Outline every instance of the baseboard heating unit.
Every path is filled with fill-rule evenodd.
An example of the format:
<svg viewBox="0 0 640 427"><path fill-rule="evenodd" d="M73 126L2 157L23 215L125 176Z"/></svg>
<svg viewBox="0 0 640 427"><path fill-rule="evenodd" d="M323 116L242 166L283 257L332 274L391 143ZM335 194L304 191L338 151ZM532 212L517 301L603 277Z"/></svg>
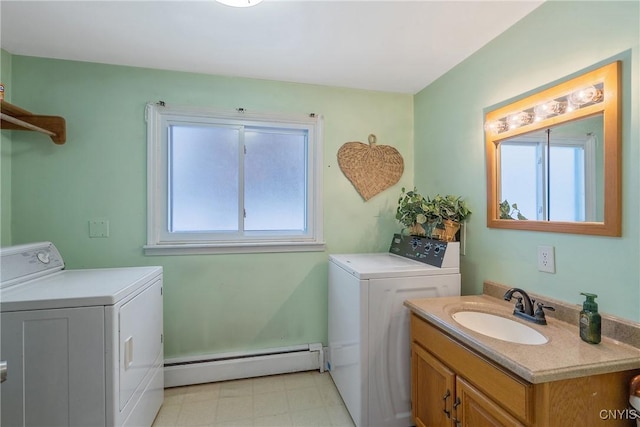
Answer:
<svg viewBox="0 0 640 427"><path fill-rule="evenodd" d="M194 356L185 358L165 359L164 374L165 387L171 387L204 383L255 377L313 370L324 371L324 351L321 343L315 343L296 346L245 352L226 353Z"/></svg>

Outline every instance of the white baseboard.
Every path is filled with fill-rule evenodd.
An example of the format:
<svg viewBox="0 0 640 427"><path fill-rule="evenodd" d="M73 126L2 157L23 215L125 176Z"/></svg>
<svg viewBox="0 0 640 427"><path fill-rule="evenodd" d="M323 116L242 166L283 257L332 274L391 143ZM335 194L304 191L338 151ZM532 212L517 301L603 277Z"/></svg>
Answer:
<svg viewBox="0 0 640 427"><path fill-rule="evenodd" d="M273 349L249 353L232 353L177 359L165 360L164 375L165 387L171 387L271 375L314 370L324 371L324 350L320 343L293 347Z"/></svg>

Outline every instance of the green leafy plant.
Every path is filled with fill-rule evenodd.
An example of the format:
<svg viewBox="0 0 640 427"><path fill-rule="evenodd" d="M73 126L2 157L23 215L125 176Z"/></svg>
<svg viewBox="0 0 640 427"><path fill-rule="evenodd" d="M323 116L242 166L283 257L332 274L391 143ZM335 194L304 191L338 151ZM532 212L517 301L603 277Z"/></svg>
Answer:
<svg viewBox="0 0 640 427"><path fill-rule="evenodd" d="M526 216L523 216L518 208L516 202L511 205L509 203L506 199L499 204L499 208L500 214L499 219L507 219L516 220L514 219L523 220L527 220Z"/></svg>
<svg viewBox="0 0 640 427"><path fill-rule="evenodd" d="M456 222L464 222L472 213L463 199L459 196L447 195L443 196L437 194L430 202L432 205L440 224L444 220L450 220Z"/></svg>
<svg viewBox="0 0 640 427"><path fill-rule="evenodd" d="M415 186L413 190L407 191L404 187L398 201L398 205L396 213L396 219L407 228L411 228L418 224L423 228L429 237L431 234L431 230L435 227L443 228L443 220L451 220L457 222L463 222L471 213L471 212L463 198L450 195L445 196L437 195L431 199L423 196L417 192Z"/></svg>
<svg viewBox="0 0 640 427"><path fill-rule="evenodd" d="M408 192L403 186L401 195L398 201L398 205L396 213L396 218L399 222L407 227L411 227L415 224L422 224L426 223L431 215L427 199L417 192L416 188Z"/></svg>

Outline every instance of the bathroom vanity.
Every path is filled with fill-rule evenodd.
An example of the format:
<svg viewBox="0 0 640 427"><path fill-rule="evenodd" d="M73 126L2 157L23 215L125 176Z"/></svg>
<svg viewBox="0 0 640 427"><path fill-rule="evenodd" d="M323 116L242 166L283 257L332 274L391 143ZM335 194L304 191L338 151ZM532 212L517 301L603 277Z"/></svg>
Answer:
<svg viewBox="0 0 640 427"><path fill-rule="evenodd" d="M451 316L461 311L474 311L494 314L508 318L512 317L513 305L487 295L409 300L405 304L411 311L412 381L412 410L416 426L526 426L563 427L571 425L594 426L634 426L634 414L628 411L628 385L631 378L640 373L640 348L609 338L603 338L602 344L592 345L579 340L578 325L550 318L548 325L531 325L549 340L540 346L515 343L494 338L473 331L458 324Z"/></svg>

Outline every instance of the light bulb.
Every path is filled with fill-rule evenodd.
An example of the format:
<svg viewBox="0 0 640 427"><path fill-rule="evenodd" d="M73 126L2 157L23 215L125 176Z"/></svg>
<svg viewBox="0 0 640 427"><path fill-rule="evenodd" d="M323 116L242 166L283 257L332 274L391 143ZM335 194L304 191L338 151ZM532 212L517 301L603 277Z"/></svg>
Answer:
<svg viewBox="0 0 640 427"><path fill-rule="evenodd" d="M603 98L603 91L593 86L588 86L590 87L583 88L572 93L569 97L569 102L575 107L579 107L586 104L600 102Z"/></svg>
<svg viewBox="0 0 640 427"><path fill-rule="evenodd" d="M507 130L508 128L506 121L502 120L495 120L497 121L490 122L486 122L485 125L485 130L494 134L498 134Z"/></svg>
<svg viewBox="0 0 640 427"><path fill-rule="evenodd" d="M523 112L516 113L508 117L509 128L512 129L525 125L532 123L534 119L534 115L531 113L525 111L521 111Z"/></svg>
<svg viewBox="0 0 640 427"><path fill-rule="evenodd" d="M567 103L554 100L538 105L534 107L534 113L537 119L543 119L552 115L562 114L566 111L567 107Z"/></svg>

